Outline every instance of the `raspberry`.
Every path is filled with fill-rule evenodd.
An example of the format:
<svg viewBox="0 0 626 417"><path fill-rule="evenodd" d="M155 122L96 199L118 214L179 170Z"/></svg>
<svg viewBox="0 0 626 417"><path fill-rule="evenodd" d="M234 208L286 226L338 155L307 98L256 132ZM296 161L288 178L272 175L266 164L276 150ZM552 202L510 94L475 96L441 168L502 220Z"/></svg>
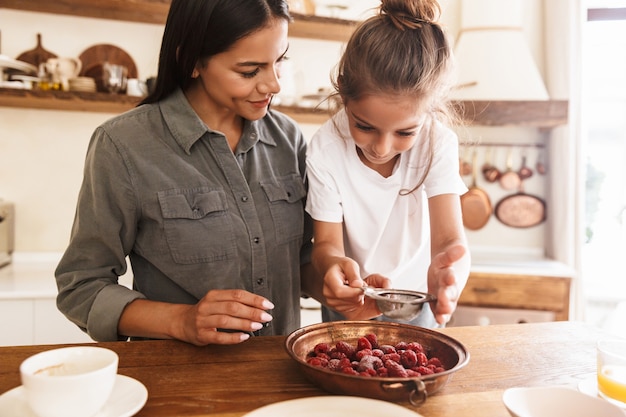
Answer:
<svg viewBox="0 0 626 417"><path fill-rule="evenodd" d="M406 368L411 368L417 365L418 361L417 355L415 351L411 350L404 350L401 355L401 359L400 363Z"/></svg>
<svg viewBox="0 0 626 417"><path fill-rule="evenodd" d="M373 356L367 356L363 358L362 358L359 363L357 367L357 371L375 370L383 366L383 363L381 359L377 357Z"/></svg>
<svg viewBox="0 0 626 417"><path fill-rule="evenodd" d="M428 364L431 365L431 364L437 367L441 367L443 366L439 358L435 357L428 359Z"/></svg>
<svg viewBox="0 0 626 417"><path fill-rule="evenodd" d="M364 336L367 338L371 345L373 349L377 349L379 347L378 343L378 339L376 335L376 334L371 333Z"/></svg>
<svg viewBox="0 0 626 417"><path fill-rule="evenodd" d="M340 360L338 359L330 359L328 363L328 368L329 370L338 371L341 369L340 362Z"/></svg>
<svg viewBox="0 0 626 417"><path fill-rule="evenodd" d="M327 367L329 362L325 359L316 357L309 357L311 358L307 359L307 363L313 366L318 367Z"/></svg>
<svg viewBox="0 0 626 417"><path fill-rule="evenodd" d="M363 357L368 356L373 356L373 351L370 349L364 349L356 352L354 356L356 358L354 359L361 360Z"/></svg>
<svg viewBox="0 0 626 417"><path fill-rule="evenodd" d="M388 371L388 376L391 377L399 377L404 378L408 377L407 370L400 364L392 360L388 360L384 362L384 364Z"/></svg>
<svg viewBox="0 0 626 417"><path fill-rule="evenodd" d="M400 341L402 342L398 342L395 346L395 349L398 350L404 350L408 349L408 344L406 342Z"/></svg>
<svg viewBox="0 0 626 417"><path fill-rule="evenodd" d="M428 359L426 355L422 352L416 354L417 356L417 364L421 366L426 366L428 363Z"/></svg>
<svg viewBox="0 0 626 417"><path fill-rule="evenodd" d="M396 353L388 353L390 354L386 354L380 359L384 360L382 361L391 360L398 363L401 361L401 357L400 354Z"/></svg>
<svg viewBox="0 0 626 417"><path fill-rule="evenodd" d="M384 352L380 349L373 349L371 354L377 357L382 358L384 354Z"/></svg>
<svg viewBox="0 0 626 417"><path fill-rule="evenodd" d="M366 349L371 351L372 349L372 345L368 338L364 337L360 337L357 341L357 351L365 350Z"/></svg>
<svg viewBox="0 0 626 417"><path fill-rule="evenodd" d="M346 357L351 358L355 351L354 347L352 346L348 343L344 341L340 341L336 343L336 348L338 352L345 354Z"/></svg>
<svg viewBox="0 0 626 417"><path fill-rule="evenodd" d="M407 344L407 348L416 352L416 353L423 352L424 352L423 346L420 343L416 342L410 342Z"/></svg>
<svg viewBox="0 0 626 417"><path fill-rule="evenodd" d="M331 348L330 344L326 343L318 343L314 348L314 352L319 355L321 353L327 353L329 352Z"/></svg>
<svg viewBox="0 0 626 417"><path fill-rule="evenodd" d="M392 353L396 353L396 350L394 346L388 345L380 345L379 348L386 354Z"/></svg>
<svg viewBox="0 0 626 417"><path fill-rule="evenodd" d="M422 375L429 375L434 373L432 370L424 366L419 366L412 369Z"/></svg>
<svg viewBox="0 0 626 417"><path fill-rule="evenodd" d="M345 374L354 375L358 375L359 373L351 367L345 367L341 369L341 372Z"/></svg>

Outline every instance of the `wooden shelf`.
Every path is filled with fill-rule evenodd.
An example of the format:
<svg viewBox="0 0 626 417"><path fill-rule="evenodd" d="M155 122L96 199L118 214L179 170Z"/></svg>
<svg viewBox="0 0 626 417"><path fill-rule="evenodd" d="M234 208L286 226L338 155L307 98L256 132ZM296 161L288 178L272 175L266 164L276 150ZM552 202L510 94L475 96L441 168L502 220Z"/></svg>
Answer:
<svg viewBox="0 0 626 417"><path fill-rule="evenodd" d="M558 126L568 124L568 110L569 102L565 100L548 100L546 101L465 101L459 102L464 121L469 125L490 126L524 126L542 128L552 128Z"/></svg>
<svg viewBox="0 0 626 417"><path fill-rule="evenodd" d="M126 21L164 25L169 10L170 0L55 0L51 1L31 0L0 0L0 8L7 8L37 12ZM353 21L333 18L293 13L294 21L290 26L289 31L290 36L342 42L347 41L357 22Z"/></svg>
<svg viewBox="0 0 626 417"><path fill-rule="evenodd" d="M525 126L543 128L551 128L568 123L568 101L464 101L459 103L462 107L465 121L470 125L485 126ZM7 107L74 111L121 113L130 109L138 103L139 99L131 96L101 93L47 91L0 88L0 106ZM329 116L329 112L324 108L316 109L293 106L274 106L274 108L287 114L300 123L322 124Z"/></svg>

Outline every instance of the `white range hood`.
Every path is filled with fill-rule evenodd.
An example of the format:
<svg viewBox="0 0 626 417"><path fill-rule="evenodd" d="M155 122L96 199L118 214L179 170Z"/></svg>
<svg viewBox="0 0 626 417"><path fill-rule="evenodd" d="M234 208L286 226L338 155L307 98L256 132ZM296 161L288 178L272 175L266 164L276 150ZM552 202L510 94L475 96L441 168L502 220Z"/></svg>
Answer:
<svg viewBox="0 0 626 417"><path fill-rule="evenodd" d="M454 48L458 71L457 83L458 87L452 92L452 98L458 100L548 100L549 98L545 85L528 47L522 30L523 0L462 0L461 10L462 16L461 29Z"/></svg>

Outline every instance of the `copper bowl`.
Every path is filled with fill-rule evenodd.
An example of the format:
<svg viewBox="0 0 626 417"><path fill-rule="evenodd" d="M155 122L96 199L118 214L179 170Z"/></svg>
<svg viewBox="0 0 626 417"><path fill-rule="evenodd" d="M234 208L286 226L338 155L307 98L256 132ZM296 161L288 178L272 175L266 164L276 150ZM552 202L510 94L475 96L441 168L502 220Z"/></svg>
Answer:
<svg viewBox="0 0 626 417"><path fill-rule="evenodd" d="M287 338L285 344L286 351L297 363L301 370L310 381L321 388L334 394L358 396L396 402L409 402L415 406L424 402L428 396L436 392L446 384L453 374L469 362L469 352L460 342L442 333L433 330L406 324L372 321L337 321L306 326L291 333ZM339 341L345 341L356 346L357 338L373 332L381 343L393 345L401 341L409 342L417 341L424 347L428 357L437 356L441 361L446 371L430 375L406 378L394 377L367 377L345 374L310 365L306 361L307 357L318 343L329 343L334 344Z"/></svg>

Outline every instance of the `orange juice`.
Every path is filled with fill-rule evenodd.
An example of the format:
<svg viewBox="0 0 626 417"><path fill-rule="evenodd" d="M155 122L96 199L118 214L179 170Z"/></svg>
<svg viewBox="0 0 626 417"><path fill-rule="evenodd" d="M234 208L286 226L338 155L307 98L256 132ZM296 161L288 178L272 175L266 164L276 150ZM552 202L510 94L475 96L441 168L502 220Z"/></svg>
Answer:
<svg viewBox="0 0 626 417"><path fill-rule="evenodd" d="M626 404L626 366L614 365L604 365L598 373L598 388L600 392L605 397L619 401Z"/></svg>

